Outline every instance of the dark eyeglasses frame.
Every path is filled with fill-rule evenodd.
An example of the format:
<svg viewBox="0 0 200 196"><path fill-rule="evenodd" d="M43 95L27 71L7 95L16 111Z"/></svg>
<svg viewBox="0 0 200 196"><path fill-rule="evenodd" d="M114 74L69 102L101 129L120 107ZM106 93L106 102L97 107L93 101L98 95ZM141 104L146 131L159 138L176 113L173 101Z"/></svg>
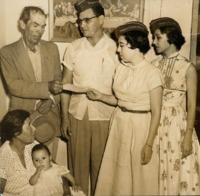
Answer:
<svg viewBox="0 0 200 196"><path fill-rule="evenodd" d="M99 17L100 16L92 16L94 17L80 19L76 19L78 20L76 21L78 25L81 25L84 21L87 25L89 23L91 19Z"/></svg>

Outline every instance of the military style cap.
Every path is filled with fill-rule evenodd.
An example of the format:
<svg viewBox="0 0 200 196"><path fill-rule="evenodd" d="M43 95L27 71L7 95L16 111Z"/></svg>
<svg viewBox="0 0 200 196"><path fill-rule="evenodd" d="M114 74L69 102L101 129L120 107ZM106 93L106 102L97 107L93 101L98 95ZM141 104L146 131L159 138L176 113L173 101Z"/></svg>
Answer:
<svg viewBox="0 0 200 196"><path fill-rule="evenodd" d="M182 33L181 29L178 23L178 22L171 18L167 17L161 17L163 18L158 18L151 21L150 24L150 29L152 33L157 29L158 29L164 26L170 26L174 27L181 33Z"/></svg>
<svg viewBox="0 0 200 196"><path fill-rule="evenodd" d="M147 36L149 32L148 31L146 26L142 23L138 21L132 21L127 23L126 23L123 25L118 26L115 30L114 32L115 32L116 37L117 37L124 34L125 33L131 31L139 31L145 33Z"/></svg>
<svg viewBox="0 0 200 196"><path fill-rule="evenodd" d="M74 6L77 12L79 13L88 9L91 8L98 6L99 6L103 7L102 6L98 0L80 0L76 2Z"/></svg>

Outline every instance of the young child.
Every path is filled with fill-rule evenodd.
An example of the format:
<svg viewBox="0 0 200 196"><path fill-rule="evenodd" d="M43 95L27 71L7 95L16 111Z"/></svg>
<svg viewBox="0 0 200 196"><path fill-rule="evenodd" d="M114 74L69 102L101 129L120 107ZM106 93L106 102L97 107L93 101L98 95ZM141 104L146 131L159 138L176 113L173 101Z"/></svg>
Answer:
<svg viewBox="0 0 200 196"><path fill-rule="evenodd" d="M34 196L42 196L40 195L46 196L44 195L53 196L62 196L63 194L62 177L63 177L67 178L70 182L72 186L72 191L73 195L81 195L76 193L82 192L79 186L74 178L71 174L69 170L64 166L60 166L51 162L51 154L48 148L48 147L43 144L38 144L33 147L32 152L32 159L34 164L36 168L36 172L32 176L29 181L30 184L34 186Z"/></svg>

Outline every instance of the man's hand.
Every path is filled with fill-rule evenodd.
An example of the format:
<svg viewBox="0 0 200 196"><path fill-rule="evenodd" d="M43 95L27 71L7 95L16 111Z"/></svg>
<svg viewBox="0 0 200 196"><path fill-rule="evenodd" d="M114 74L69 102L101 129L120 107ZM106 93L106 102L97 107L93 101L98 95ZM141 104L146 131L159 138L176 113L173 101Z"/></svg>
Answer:
<svg viewBox="0 0 200 196"><path fill-rule="evenodd" d="M48 86L50 93L55 95L62 92L62 90L63 86L61 81L53 81L49 82L49 84Z"/></svg>
<svg viewBox="0 0 200 196"><path fill-rule="evenodd" d="M62 137L68 140L69 140L69 138L71 135L70 126L70 122L68 118L69 117L64 117L66 118L62 118L61 129L61 131Z"/></svg>
<svg viewBox="0 0 200 196"><path fill-rule="evenodd" d="M52 99L47 99L49 100L42 100L36 105L36 109L40 114L45 115L50 111L52 107L53 101Z"/></svg>

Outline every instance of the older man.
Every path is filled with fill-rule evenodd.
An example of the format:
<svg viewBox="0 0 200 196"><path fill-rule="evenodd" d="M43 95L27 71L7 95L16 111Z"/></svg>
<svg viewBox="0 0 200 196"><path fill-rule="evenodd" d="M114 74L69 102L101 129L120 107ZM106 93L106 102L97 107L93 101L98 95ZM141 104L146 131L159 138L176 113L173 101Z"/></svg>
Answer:
<svg viewBox="0 0 200 196"><path fill-rule="evenodd" d="M20 109L24 109L30 112L37 110L40 115L45 115L45 119L51 114L57 119L56 121L58 125L56 134L59 134L60 120L59 114L60 106L59 107L60 99L60 95L56 95L62 90L61 77L61 70L59 54L57 46L53 43L42 40L40 40L45 30L46 22L46 15L40 7L28 6L23 9L19 19L19 28L23 36L17 41L3 47L0 51L1 65L2 71L10 96L10 110ZM41 125L40 132L40 138L43 142L47 142L47 139L53 139L48 134L48 126ZM44 130L46 136L42 135Z"/></svg>

